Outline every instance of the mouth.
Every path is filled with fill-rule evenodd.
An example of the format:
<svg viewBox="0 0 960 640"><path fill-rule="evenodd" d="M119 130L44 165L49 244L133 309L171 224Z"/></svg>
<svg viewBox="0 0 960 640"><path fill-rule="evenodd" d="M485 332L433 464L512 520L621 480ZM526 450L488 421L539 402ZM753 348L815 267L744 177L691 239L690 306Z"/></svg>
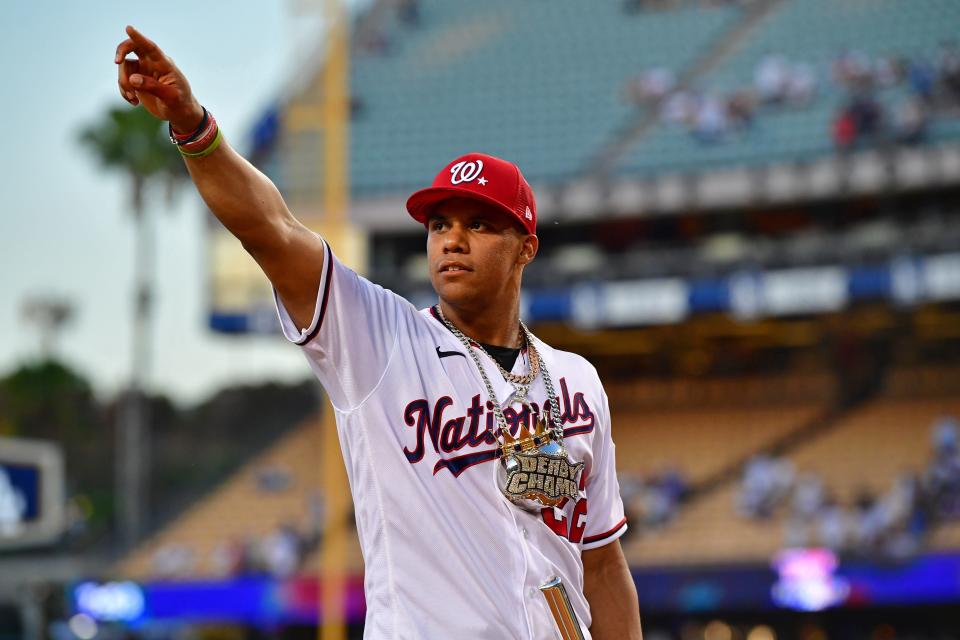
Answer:
<svg viewBox="0 0 960 640"><path fill-rule="evenodd" d="M441 273L462 273L472 271L464 265L460 263L452 262L446 262L442 263L438 271Z"/></svg>

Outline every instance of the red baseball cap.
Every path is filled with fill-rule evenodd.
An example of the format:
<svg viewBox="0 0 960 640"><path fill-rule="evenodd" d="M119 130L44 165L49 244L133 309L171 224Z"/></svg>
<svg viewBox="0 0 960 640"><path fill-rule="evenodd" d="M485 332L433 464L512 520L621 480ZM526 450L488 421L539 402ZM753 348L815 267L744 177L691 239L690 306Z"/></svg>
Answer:
<svg viewBox="0 0 960 640"><path fill-rule="evenodd" d="M420 190L411 195L405 205L412 218L425 225L435 206L445 200L455 198L468 198L492 205L515 219L531 234L536 233L536 206L533 192L517 165L502 159L481 153L468 153L453 160L436 175L431 187Z"/></svg>

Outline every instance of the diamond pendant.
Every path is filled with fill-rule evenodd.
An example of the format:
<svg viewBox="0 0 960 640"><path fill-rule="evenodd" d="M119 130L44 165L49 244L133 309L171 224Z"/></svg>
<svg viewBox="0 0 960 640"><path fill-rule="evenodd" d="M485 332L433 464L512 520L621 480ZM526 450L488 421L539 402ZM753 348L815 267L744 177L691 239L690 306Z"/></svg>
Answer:
<svg viewBox="0 0 960 640"><path fill-rule="evenodd" d="M558 506L565 498L576 499L580 493L578 477L584 466L584 462L574 462L570 460L565 449L546 428L545 421L541 418L532 434L524 424L515 438L507 432L503 433L503 443L500 448L501 455L497 475L498 486L506 498L523 509L535 512L545 507Z"/></svg>

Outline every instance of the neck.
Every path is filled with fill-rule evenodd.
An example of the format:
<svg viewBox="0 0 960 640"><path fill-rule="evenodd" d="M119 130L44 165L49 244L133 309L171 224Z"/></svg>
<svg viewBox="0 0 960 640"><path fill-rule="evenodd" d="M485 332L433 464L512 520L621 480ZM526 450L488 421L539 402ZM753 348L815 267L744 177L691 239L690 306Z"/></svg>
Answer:
<svg viewBox="0 0 960 640"><path fill-rule="evenodd" d="M441 299L440 306L445 318L469 338L484 344L512 348L518 348L522 345L519 336L519 300L514 301L504 313L476 312L459 307Z"/></svg>

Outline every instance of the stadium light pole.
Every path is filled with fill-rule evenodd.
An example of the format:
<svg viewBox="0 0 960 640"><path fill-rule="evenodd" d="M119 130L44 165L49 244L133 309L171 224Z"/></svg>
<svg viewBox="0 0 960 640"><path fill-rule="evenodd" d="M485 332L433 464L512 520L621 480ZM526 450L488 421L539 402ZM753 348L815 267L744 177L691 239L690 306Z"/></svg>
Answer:
<svg viewBox="0 0 960 640"><path fill-rule="evenodd" d="M345 244L349 190L348 130L349 122L349 26L347 13L341 0L325 0L325 15L328 22L329 45L323 77L324 94L322 107L323 123L323 158L324 212L326 232L338 248ZM322 553L321 574L322 619L319 629L320 640L346 640L345 610L346 526L348 492L333 408L328 404L322 414L322 471L327 503L327 535Z"/></svg>
<svg viewBox="0 0 960 640"><path fill-rule="evenodd" d="M349 202L349 151L350 86L349 82L350 16L342 0L323 0L322 7L326 38L320 86L322 98L318 106L308 100L294 101L284 114L285 134L292 136L309 131L320 131L321 137L322 173L317 176L322 186L321 216L314 220L304 217L304 222L319 232L336 250L342 262L360 272L364 262L365 247L361 233L351 225L347 213ZM350 494L340 448L333 408L329 404L321 410L321 480L325 501L325 523L318 579L319 588L318 599L319 616L317 633L319 640L346 640L345 606L347 521L350 504ZM319 0L303 0L299 10L320 7Z"/></svg>

